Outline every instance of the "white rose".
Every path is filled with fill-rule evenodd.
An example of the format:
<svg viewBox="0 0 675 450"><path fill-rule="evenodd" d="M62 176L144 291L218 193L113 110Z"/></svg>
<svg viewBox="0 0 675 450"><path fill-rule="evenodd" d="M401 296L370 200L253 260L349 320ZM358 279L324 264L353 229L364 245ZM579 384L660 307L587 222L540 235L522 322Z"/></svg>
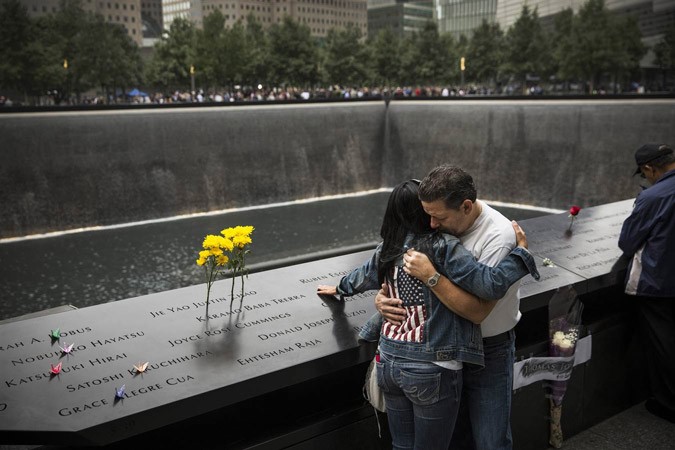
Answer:
<svg viewBox="0 0 675 450"><path fill-rule="evenodd" d="M554 345L559 345L562 340L565 339L565 335L563 332L559 331L556 331L553 336L552 341Z"/></svg>
<svg viewBox="0 0 675 450"><path fill-rule="evenodd" d="M574 345L572 341L568 339L564 338L566 339L561 339L561 340L557 345L563 350L567 350L573 347Z"/></svg>

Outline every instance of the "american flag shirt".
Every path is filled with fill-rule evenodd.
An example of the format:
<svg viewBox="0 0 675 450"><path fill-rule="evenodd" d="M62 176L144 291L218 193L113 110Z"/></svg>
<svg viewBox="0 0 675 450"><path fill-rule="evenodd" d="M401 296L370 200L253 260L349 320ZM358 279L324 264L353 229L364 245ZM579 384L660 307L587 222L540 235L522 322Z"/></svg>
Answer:
<svg viewBox="0 0 675 450"><path fill-rule="evenodd" d="M407 315L405 321L400 325L393 325L385 320L382 329L382 334L390 339L407 342L421 343L424 342L424 328L427 317L427 313L424 302L425 294L425 287L423 283L417 279L409 275L400 267L394 267L393 282L389 281L387 283L391 292L393 297L401 299L403 303L402 307L406 310Z"/></svg>

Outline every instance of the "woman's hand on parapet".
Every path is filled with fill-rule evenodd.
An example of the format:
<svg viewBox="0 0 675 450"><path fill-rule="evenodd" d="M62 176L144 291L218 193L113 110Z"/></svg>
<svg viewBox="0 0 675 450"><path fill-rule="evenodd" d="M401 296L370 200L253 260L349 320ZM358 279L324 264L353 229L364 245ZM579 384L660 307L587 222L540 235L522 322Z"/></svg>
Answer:
<svg viewBox="0 0 675 450"><path fill-rule="evenodd" d="M516 238L517 246L522 247L527 249L528 246L527 239L525 232L523 230L515 220L513 220L512 225L516 235Z"/></svg>
<svg viewBox="0 0 675 450"><path fill-rule="evenodd" d="M317 293L320 295L335 295L337 294L337 290L336 286L323 285L319 285L317 289Z"/></svg>
<svg viewBox="0 0 675 450"><path fill-rule="evenodd" d="M394 325L401 325L406 317L406 310L400 306L403 304L402 300L395 298L390 298L387 284L382 284L382 288L375 297L375 305L377 309L383 317L387 321Z"/></svg>

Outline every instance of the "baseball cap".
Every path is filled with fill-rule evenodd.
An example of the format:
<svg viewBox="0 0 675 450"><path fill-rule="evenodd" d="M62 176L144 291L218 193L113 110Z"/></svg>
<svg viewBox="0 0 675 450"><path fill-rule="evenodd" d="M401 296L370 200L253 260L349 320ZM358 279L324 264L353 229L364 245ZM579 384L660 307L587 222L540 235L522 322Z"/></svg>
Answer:
<svg viewBox="0 0 675 450"><path fill-rule="evenodd" d="M637 171L633 174L635 175L640 173L640 166L644 165L660 157L668 154L673 153L673 149L664 144L659 144L649 143L642 146L636 150L635 155L635 159L638 166Z"/></svg>

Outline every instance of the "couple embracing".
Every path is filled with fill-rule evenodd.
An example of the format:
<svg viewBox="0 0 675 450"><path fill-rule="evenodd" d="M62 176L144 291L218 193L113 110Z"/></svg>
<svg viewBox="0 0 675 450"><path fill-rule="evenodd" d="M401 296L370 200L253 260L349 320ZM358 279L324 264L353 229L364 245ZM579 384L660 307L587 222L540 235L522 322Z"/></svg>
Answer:
<svg viewBox="0 0 675 450"><path fill-rule="evenodd" d="M519 226L476 198L476 189L472 177L457 166L443 165L432 170L422 181L410 180L396 186L390 196L381 227L382 242L368 261L340 280L339 286L319 286L318 293L349 295L380 288L376 301L378 312L363 328L360 338L371 341L379 340L380 359L377 365L378 383L384 393L393 448L435 449L470 448L495 450L512 448L510 417L515 340L513 329L520 318L517 281L529 273L539 278L533 258L528 251L525 235Z"/></svg>

